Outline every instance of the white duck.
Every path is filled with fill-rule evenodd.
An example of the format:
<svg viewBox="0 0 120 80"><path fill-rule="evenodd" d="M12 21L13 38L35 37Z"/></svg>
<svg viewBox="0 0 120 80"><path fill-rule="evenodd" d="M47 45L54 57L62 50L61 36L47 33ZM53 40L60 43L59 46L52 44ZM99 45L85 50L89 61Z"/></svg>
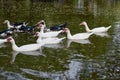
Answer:
<svg viewBox="0 0 120 80"><path fill-rule="evenodd" d="M110 30L111 26L105 27L101 27L95 28L90 30L86 22L85 21L81 23L80 24L80 25L84 25L87 32L93 32L98 33L103 32L107 32L109 28Z"/></svg>
<svg viewBox="0 0 120 80"><path fill-rule="evenodd" d="M72 35L71 34L69 29L67 28L65 28L64 31L65 32L67 33L67 38L70 39L74 39L72 40L79 39L88 39L90 36L91 35L95 32L89 33L79 33Z"/></svg>
<svg viewBox="0 0 120 80"><path fill-rule="evenodd" d="M51 37L43 39L42 38L39 33L41 32L37 32L36 31L35 36L38 36L38 38L36 42L38 43L51 44L56 44L60 43L64 38L65 40L65 37L60 38L54 37L51 38Z"/></svg>
<svg viewBox="0 0 120 80"><path fill-rule="evenodd" d="M44 38L51 37L55 37L59 35L59 34L63 32L63 30L57 31L44 32L45 25L43 24L45 23L40 23L39 25L41 29L39 35L40 33L40 36Z"/></svg>
<svg viewBox="0 0 120 80"><path fill-rule="evenodd" d="M0 44L2 44L8 41L6 40L8 39L0 39Z"/></svg>
<svg viewBox="0 0 120 80"><path fill-rule="evenodd" d="M7 40L7 42L11 42L12 46L12 49L15 51L32 51L39 50L42 45L45 45L43 43L39 44L31 44L25 45L18 47L15 42L15 41L12 37L8 37Z"/></svg>

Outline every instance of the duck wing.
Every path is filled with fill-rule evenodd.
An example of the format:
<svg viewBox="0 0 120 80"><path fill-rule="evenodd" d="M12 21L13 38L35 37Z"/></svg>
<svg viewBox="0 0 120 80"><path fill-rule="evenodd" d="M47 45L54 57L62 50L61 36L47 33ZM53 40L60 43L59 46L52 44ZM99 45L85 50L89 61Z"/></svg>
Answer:
<svg viewBox="0 0 120 80"><path fill-rule="evenodd" d="M35 50L40 49L41 45L42 44L27 44L29 45L24 45L20 47L19 48L20 51L31 51Z"/></svg>
<svg viewBox="0 0 120 80"><path fill-rule="evenodd" d="M64 24L61 24L50 27L51 32L52 31L56 31L63 30L67 25L66 21Z"/></svg>

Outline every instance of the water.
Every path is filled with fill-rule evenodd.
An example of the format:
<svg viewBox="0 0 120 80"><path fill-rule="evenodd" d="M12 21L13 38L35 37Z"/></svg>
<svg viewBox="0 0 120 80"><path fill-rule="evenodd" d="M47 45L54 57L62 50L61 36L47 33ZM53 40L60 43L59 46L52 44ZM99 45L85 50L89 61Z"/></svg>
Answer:
<svg viewBox="0 0 120 80"><path fill-rule="evenodd" d="M7 43L0 45L0 80L6 79L9 80L102 80L115 80L120 78L120 23L120 5L119 7L120 1L118 0L64 0L51 0L47 1L43 0L24 0L20 1L16 0L1 0L0 3L0 30L3 30L7 28L7 26L3 24L3 21L7 19L12 23L13 22L29 22L29 25L33 25L35 24L40 20L44 19L46 22L47 27L49 27L53 25L60 24L65 22L69 22L67 27L71 30L72 35L73 34L80 32L85 32L85 30L84 26L79 25L82 21L86 21L91 29L96 27L103 26L107 26L112 25L112 27L107 33L103 34L99 34L93 35L87 40L76 41L66 40L68 39L63 40L60 44L56 45L47 45L43 47L40 51L28 52L14 52L11 47L11 43ZM15 38L16 42L17 45L20 46L25 44L34 43L36 42L36 38L33 38L31 34L23 33L14 33L13 36ZM59 37L61 37L66 36L65 32L64 34L59 35Z"/></svg>

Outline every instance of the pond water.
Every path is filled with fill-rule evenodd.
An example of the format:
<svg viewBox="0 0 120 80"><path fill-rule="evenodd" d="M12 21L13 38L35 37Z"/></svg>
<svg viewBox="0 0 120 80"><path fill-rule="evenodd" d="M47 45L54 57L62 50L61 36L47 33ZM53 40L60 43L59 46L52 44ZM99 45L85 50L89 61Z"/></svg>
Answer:
<svg viewBox="0 0 120 80"><path fill-rule="evenodd" d="M10 21L11 23L16 22L29 22L29 25L33 25L37 23L37 22L41 20L45 20L48 28L53 25L60 24L66 22L69 24L67 26L70 30L72 35L73 34L81 32L85 32L85 27L79 25L82 21L86 21L91 29L97 27L103 26L107 26L111 25L112 26L107 33L91 35L89 39L87 40L76 41L76 42L66 39L63 40L60 44L54 45L45 45L40 51L28 52L21 52L21 53L13 51L10 43L1 44L0 47L0 80L55 80L102 80L116 80L120 78L120 4L119 6L120 2L119 0L1 0L0 3L0 29L1 31L7 28L7 26L3 23L6 19ZM26 44L35 43L37 38L32 38L33 34L21 33L14 33L13 36L15 40L17 45L20 46ZM62 34L61 34L57 37L61 37L66 36L66 33Z"/></svg>

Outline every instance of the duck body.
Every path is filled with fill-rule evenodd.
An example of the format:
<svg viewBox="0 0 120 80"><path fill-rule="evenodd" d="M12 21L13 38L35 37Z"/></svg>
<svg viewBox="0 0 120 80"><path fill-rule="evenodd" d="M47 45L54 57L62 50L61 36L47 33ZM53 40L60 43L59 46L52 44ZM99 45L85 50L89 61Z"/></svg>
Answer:
<svg viewBox="0 0 120 80"><path fill-rule="evenodd" d="M20 32L24 32L33 33L35 29L37 26L38 25L33 25L35 26L23 26L20 28L19 29Z"/></svg>
<svg viewBox="0 0 120 80"><path fill-rule="evenodd" d="M57 25L50 27L50 31L59 31L64 29L64 27L65 29L67 25L66 21L65 23Z"/></svg>
<svg viewBox="0 0 120 80"><path fill-rule="evenodd" d="M0 44L2 44L8 41L6 40L8 39L0 39Z"/></svg>
<svg viewBox="0 0 120 80"><path fill-rule="evenodd" d="M89 32L93 32L98 33L96 32L100 33L103 32L107 32L108 30L111 26L107 26L109 27L103 27L95 28L89 31Z"/></svg>
<svg viewBox="0 0 120 80"><path fill-rule="evenodd" d="M63 32L63 30L57 31L44 32L45 25L43 24L39 25L41 26L41 29L39 35L45 38L48 37L55 37L59 35L59 34Z"/></svg>
<svg viewBox="0 0 120 80"><path fill-rule="evenodd" d="M42 33L40 31L40 35L45 38L48 37L55 37L59 35L62 31L62 30L58 31L53 31Z"/></svg>
<svg viewBox="0 0 120 80"><path fill-rule="evenodd" d="M16 51L32 51L40 49L40 45L36 44L27 44L29 45L24 45L20 47L13 46L13 50Z"/></svg>
<svg viewBox="0 0 120 80"><path fill-rule="evenodd" d="M19 22L21 23L16 22L14 23L13 24L14 28L15 26L19 26L24 24L24 22Z"/></svg>
<svg viewBox="0 0 120 80"><path fill-rule="evenodd" d="M50 38L52 37L43 39L39 36L38 35L37 43L52 44L56 44L60 43L64 38L65 40L65 37L61 38L56 38L58 37Z"/></svg>
<svg viewBox="0 0 120 80"><path fill-rule="evenodd" d="M67 28L66 27L64 31L67 32L67 38L70 39L74 40L79 39L88 39L90 36L91 35L94 33L79 33L72 35L71 34L69 29Z"/></svg>
<svg viewBox="0 0 120 80"><path fill-rule="evenodd" d="M87 32L91 32L98 33L107 32L111 27L112 26L105 27L101 27L95 28L90 30L86 22L85 21L83 22L79 25L84 25Z"/></svg>
<svg viewBox="0 0 120 80"><path fill-rule="evenodd" d="M14 39L12 37L8 37L7 40L9 43L10 41L12 45L12 49L15 51L33 51L41 49L39 48L44 44L40 43L42 44L31 44L25 45L18 47L15 43Z"/></svg>
<svg viewBox="0 0 120 80"><path fill-rule="evenodd" d="M6 37L10 35L12 35L13 31L9 29L7 29L0 32L0 37Z"/></svg>

